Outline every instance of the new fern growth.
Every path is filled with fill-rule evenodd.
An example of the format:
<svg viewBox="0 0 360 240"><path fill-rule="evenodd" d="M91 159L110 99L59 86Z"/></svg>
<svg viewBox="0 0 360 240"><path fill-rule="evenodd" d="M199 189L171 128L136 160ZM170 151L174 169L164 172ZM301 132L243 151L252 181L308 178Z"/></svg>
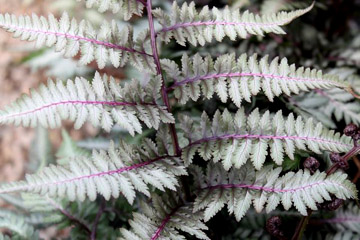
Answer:
<svg viewBox="0 0 360 240"><path fill-rule="evenodd" d="M360 123L356 112L347 102L351 99L357 104L356 84L333 71L329 74L311 67L296 67L291 55L277 54L269 60L269 56L245 50L234 53L215 54L207 49L225 45L227 50L248 38L266 41L268 35L278 40L276 34L286 34L282 27L314 8L315 3L284 6L266 0L260 14L217 2L214 7L198 6L194 2L179 4L175 1L159 1L153 4L151 0L77 0L78 4L98 10L107 19L114 18L96 26L89 20L77 21L64 12L60 17L17 16L6 13L0 13L0 27L22 40L35 42L36 47L52 47L66 57L85 65L96 65L98 69L117 71L132 81L123 82L108 74L101 74L94 70L90 76L80 76L67 80L49 80L0 111L0 123L26 127L59 128L64 120L70 120L78 130L88 121L97 129L97 136L104 144L98 149L96 143L84 150L63 130L63 143L56 153L57 160L52 161L52 150L47 131L39 128L38 140L32 146L44 157L38 156L38 168L26 175L24 180L1 184L0 197L9 203L18 207L19 211L0 211L0 226L9 229L14 237L35 239L39 236L38 229L58 224L65 226L74 225L69 236L73 239L215 239L227 236L249 238L257 233L268 238L264 224L270 216L271 236L281 236L288 234L277 229L281 218L273 215L280 213L294 217L310 216L313 212L338 207L345 201L348 207L336 213L334 218L315 220L335 225L335 236L353 237L359 234L355 226L357 210L351 201L358 198L356 186L344 171L350 159L359 153L360 130L354 125L348 126L343 134L325 127L337 128L336 121L329 121L333 112L337 121ZM220 237L212 228L210 219L215 222L225 218L234 229L241 229ZM314 109L324 105L324 100L309 108L308 100L319 96L329 99L325 121L319 114L309 117ZM261 213L262 230L246 229L247 220L256 218ZM304 218L293 232L293 239L301 239L304 228ZM334 162L330 167L310 155L327 156ZM338 106L347 105L346 109L334 109L335 100ZM135 24L121 25L118 20L124 20ZM147 17L148 25L136 24ZM271 12L290 7L293 11ZM174 49L176 43L182 45L182 50ZM252 204L257 212L249 211ZM309 158L301 165L302 157ZM205 51L198 51L199 44ZM222 211L226 204L229 211ZM304 9L293 9L302 5Z"/></svg>

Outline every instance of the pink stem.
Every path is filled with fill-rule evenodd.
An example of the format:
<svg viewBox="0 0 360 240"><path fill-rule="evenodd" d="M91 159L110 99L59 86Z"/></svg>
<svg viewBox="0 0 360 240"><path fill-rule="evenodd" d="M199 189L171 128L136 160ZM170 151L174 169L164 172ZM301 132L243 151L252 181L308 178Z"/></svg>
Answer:
<svg viewBox="0 0 360 240"><path fill-rule="evenodd" d="M280 193L293 192L304 190L315 186L322 185L328 183L335 185L339 187L344 188L350 191L347 187L340 184L336 182L335 182L327 180L323 181L317 182L311 184L296 188L288 189L279 189L268 187L259 186L248 184L222 184L211 186L209 186L202 189L220 189L218 188L225 189L240 188L244 188L253 190L257 190L261 191L270 192Z"/></svg>
<svg viewBox="0 0 360 240"><path fill-rule="evenodd" d="M353 222L360 222L360 217L340 217L336 218L326 219L319 220L323 223L336 223Z"/></svg>
<svg viewBox="0 0 360 240"><path fill-rule="evenodd" d="M58 37L63 37L76 40L77 41L84 41L92 43L98 45L106 46L106 47L125 51L134 53L138 53L143 55L152 56L150 55L145 52L134 50L136 49L129 48L115 44L108 42L101 41L94 39L81 36L74 35L66 33L64 33L49 31L39 30L26 28L15 26L12 25L8 26L3 25L2 27L9 29L14 29L17 31L21 31L33 33L38 33L48 35L54 35Z"/></svg>
<svg viewBox="0 0 360 240"><path fill-rule="evenodd" d="M287 23L287 21L271 23L261 23L241 22L236 22L218 21L209 21L205 22L193 22L179 23L169 27L165 27L158 32L157 35L161 32L166 32L175 30L181 28L204 26L223 25L226 26L253 26L264 27L275 26L279 26L283 25Z"/></svg>
<svg viewBox="0 0 360 240"><path fill-rule="evenodd" d="M22 186L15 187L6 189L0 191L0 193L7 193L19 191L25 191L32 188L36 188L40 187L49 186L59 185L63 184L70 183L84 179L94 178L103 176L108 175L118 174L141 168L154 163L160 160L162 160L166 158L173 158L173 156L165 155L167 156L161 156L149 161L117 169L108 171L91 174L83 176L76 177L64 180L41 184L41 183L37 184Z"/></svg>
<svg viewBox="0 0 360 240"><path fill-rule="evenodd" d="M344 86L343 86L339 83L335 81L308 78L294 77L282 76L271 74L253 73L249 73L243 72L245 73L236 72L238 73L220 73L201 76L197 76L193 78L188 78L178 82L176 82L166 90L169 91L175 88L175 87L183 85L197 81L210 79L226 77L226 78L237 77L255 77L268 78L283 79L288 81L309 82L326 83L324 84L332 83L336 86L341 87L346 87Z"/></svg>
<svg viewBox="0 0 360 240"><path fill-rule="evenodd" d="M339 162L334 163L326 172L328 176L329 175L333 173L339 168L340 164L340 162L344 162L347 163L348 161L348 160L357 155L360 153L360 146L355 145L350 151L343 156L341 157L341 161Z"/></svg>
<svg viewBox="0 0 360 240"><path fill-rule="evenodd" d="M350 116L354 116L354 118L357 114L348 109L345 104L339 101L332 98L328 93L323 90L319 89L315 89L315 92L320 95L329 99L330 102L338 108L342 109L345 112Z"/></svg>
<svg viewBox="0 0 360 240"><path fill-rule="evenodd" d="M161 92L163 101L167 108L168 112L172 113L171 112L171 107L168 96L167 91L165 79L162 73L161 65L157 47L156 36L153 18L152 11L152 0L147 0L146 8L147 10L148 18L150 33L150 40L153 53L153 57L156 65L157 75L161 77L162 81ZM181 150L179 144L178 137L176 131L175 124L169 124L170 133L172 138L174 149L177 155L181 155Z"/></svg>
<svg viewBox="0 0 360 240"><path fill-rule="evenodd" d="M187 146L185 147L189 147L195 145L201 144L205 142L218 140L233 139L274 139L287 140L285 139L292 140L306 140L325 143L334 144L340 145L346 147L352 147L352 145L351 144L347 144L340 142L318 138L311 137L291 136L283 136L263 135L259 135L253 134L255 135L247 134L242 134L244 135L238 134L228 134L226 135L209 137L207 138L200 139L191 143Z"/></svg>
<svg viewBox="0 0 360 240"><path fill-rule="evenodd" d="M71 221L72 221L77 224L81 227L89 234L91 233L91 231L87 225L80 219L77 218L72 215L65 209L52 199L48 197L47 198L48 202L55 208L58 210Z"/></svg>
<svg viewBox="0 0 360 240"><path fill-rule="evenodd" d="M34 113L40 111L44 109L49 108L60 105L72 104L91 105L99 105L118 106L134 106L138 105L137 103L127 102L106 101L82 101L74 100L70 100L68 101L64 101L52 103L29 111L8 115L1 119L2 120L8 119L10 118L17 117L25 115ZM148 103L142 103L142 105L154 105L156 104Z"/></svg>
<svg viewBox="0 0 360 240"><path fill-rule="evenodd" d="M168 215L166 217L162 222L161 224L158 228L154 234L151 238L151 240L157 240L159 238L161 233L164 229L167 223L169 222L171 218L176 212L179 208L178 206L177 208L173 209L171 213Z"/></svg>

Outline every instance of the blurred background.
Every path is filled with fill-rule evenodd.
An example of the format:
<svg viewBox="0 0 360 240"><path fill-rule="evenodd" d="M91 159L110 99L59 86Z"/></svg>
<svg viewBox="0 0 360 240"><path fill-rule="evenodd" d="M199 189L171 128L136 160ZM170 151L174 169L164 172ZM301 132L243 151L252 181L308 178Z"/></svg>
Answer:
<svg viewBox="0 0 360 240"><path fill-rule="evenodd" d="M19 93L28 92L29 87L35 87L39 81L44 81L46 78L44 74L40 72L33 73L29 67L19 64L30 53L24 49L24 43L18 40L14 40L10 34L4 31L0 31L0 104L1 108L13 101L18 97ZM15 180L21 178L25 169L31 143L34 136L34 131L29 129L12 127L0 127L0 181ZM31 12L35 12L39 14L44 13L48 7L47 1L33 1L33 2L18 0L10 1L0 0L0 9L1 13L10 12L17 14L22 14Z"/></svg>

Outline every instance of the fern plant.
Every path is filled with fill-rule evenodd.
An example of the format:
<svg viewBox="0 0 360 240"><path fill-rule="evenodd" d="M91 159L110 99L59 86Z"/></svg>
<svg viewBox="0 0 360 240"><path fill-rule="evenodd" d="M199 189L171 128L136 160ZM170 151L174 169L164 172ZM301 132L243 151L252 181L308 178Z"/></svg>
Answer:
<svg viewBox="0 0 360 240"><path fill-rule="evenodd" d="M219 3L202 6L193 2L180 4L175 1L129 0L77 0L78 4L95 9L111 20L97 26L85 19L79 22L64 12L58 20L55 16L17 16L7 13L0 14L0 27L22 40L34 42L37 48L49 47L82 65L96 66L92 76L78 76L68 80L49 80L0 111L0 124L37 128L37 139L34 143L34 166L23 180L0 184L0 197L10 204L19 207L18 211L6 210L0 212L0 226L9 229L2 237L37 239L42 230L56 224L62 229L73 225L68 237L74 239L202 239L267 237L301 239L310 216L315 210L318 218L327 209L333 210L344 202L349 207L337 213L334 219L316 220L328 223L336 222L334 239L356 237L359 232L351 222L358 211L351 201L358 198L357 188L346 171L348 161L360 152L360 135L358 111L357 78L350 80L343 75L343 70L324 72L314 67L297 67L290 56L270 56L246 51L231 53L231 46L253 39L259 41L286 34L283 27L315 8L316 2L282 5L283 1L264 1L260 14ZM61 128L63 120L70 120L77 131L88 121L97 129L98 137L81 143L75 141L63 130L63 142L53 159L47 129ZM222 235L212 230L214 222L226 219L233 228L231 232ZM291 233L283 233L278 215L294 217ZM125 74L130 81L124 82L103 72L110 68ZM246 223L261 215L261 231L246 227ZM207 49L226 46L228 54L203 54ZM332 162L331 167L310 156L329 158ZM348 124L343 133L336 123L343 120ZM307 233L308 238L319 239L325 235ZM143 21L147 21L147 27L139 27ZM240 234L234 229L245 229ZM319 96L330 100L318 100ZM252 204L256 212L249 210ZM336 119L330 120L334 112Z"/></svg>

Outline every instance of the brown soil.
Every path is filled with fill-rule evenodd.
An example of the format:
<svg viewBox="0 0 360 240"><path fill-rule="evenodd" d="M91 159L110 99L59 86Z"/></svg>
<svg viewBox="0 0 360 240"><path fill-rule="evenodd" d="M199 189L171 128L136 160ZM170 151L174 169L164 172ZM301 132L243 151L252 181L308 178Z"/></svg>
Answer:
<svg viewBox="0 0 360 240"><path fill-rule="evenodd" d="M40 73L31 73L29 69L19 64L20 60L27 54L18 50L25 46L21 40L13 39L11 35L3 30L0 30L0 109L13 101L22 93L27 93L31 87L35 87L40 82L46 78ZM19 127L7 126L0 126L0 181L12 181L22 178L27 160L29 147L34 136L34 130ZM27 5L20 0L0 0L0 9L1 13L26 14L32 12L42 14L46 1L37 1L31 4Z"/></svg>

